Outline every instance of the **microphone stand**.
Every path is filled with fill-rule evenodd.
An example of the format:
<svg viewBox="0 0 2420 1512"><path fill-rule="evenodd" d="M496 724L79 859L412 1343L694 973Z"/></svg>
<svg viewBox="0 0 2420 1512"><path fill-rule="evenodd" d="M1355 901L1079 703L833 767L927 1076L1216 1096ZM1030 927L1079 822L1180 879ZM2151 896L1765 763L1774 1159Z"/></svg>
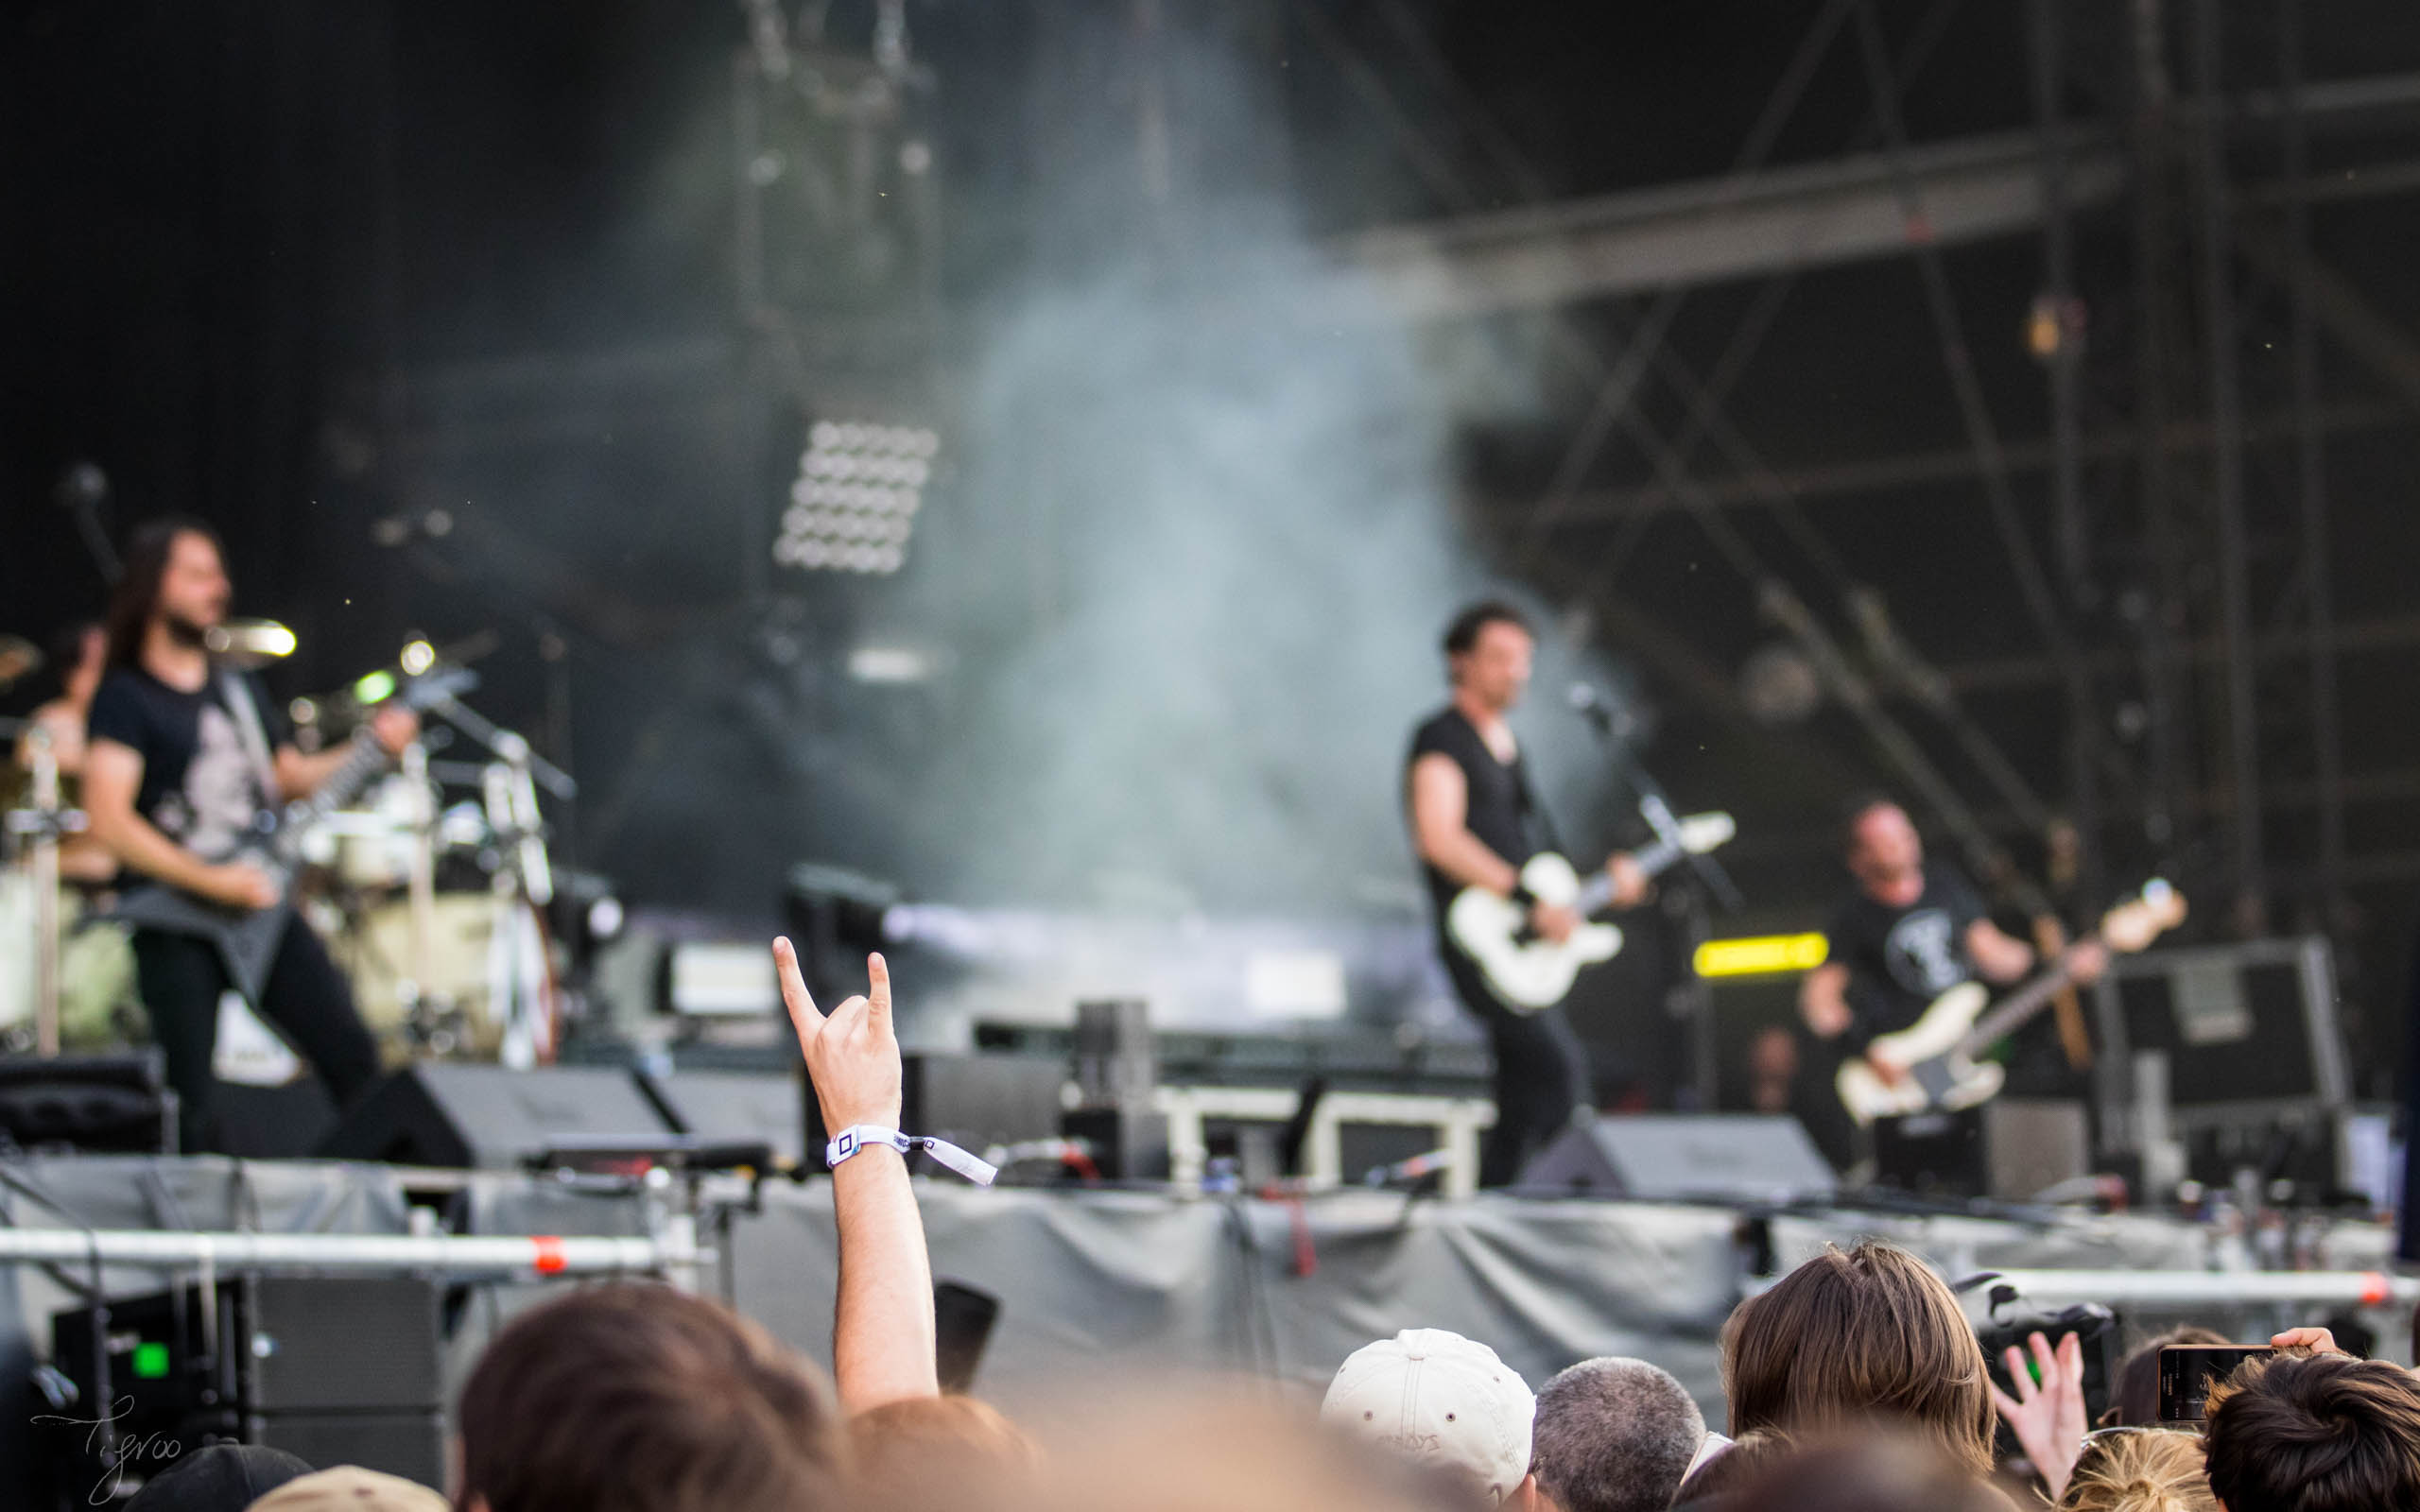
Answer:
<svg viewBox="0 0 2420 1512"><path fill-rule="evenodd" d="M1725 909L1733 912L1744 906L1744 899L1720 865L1709 854L1694 850L1682 844L1679 823L1663 787L1633 753L1627 736L1627 719L1616 722L1616 713L1583 684L1574 687L1573 706L1599 735L1620 778L1639 796L1638 813L1658 838L1673 845L1707 889Z"/></svg>
<svg viewBox="0 0 2420 1512"><path fill-rule="evenodd" d="M1598 732L1621 777L1639 797L1638 812L1658 838L1675 846L1689 863L1699 886L1673 889L1668 910L1680 919L1686 947L1691 954L1712 932L1704 895L1711 893L1728 910L1738 910L1745 902L1726 872L1710 855L1694 851L1681 844L1680 825L1663 787L1632 752L1627 736L1627 722L1584 682L1572 688L1571 704ZM1668 1012L1689 1022L1690 1092L1700 1112L1713 1112L1719 1101L1718 1043L1711 991L1692 971L1677 980L1666 998Z"/></svg>

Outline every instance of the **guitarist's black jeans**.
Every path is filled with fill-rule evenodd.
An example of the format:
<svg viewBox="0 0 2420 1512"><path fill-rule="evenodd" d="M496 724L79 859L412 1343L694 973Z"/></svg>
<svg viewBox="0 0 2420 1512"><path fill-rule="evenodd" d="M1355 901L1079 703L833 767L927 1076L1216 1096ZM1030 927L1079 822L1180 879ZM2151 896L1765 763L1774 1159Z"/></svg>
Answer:
<svg viewBox="0 0 2420 1512"><path fill-rule="evenodd" d="M1441 954L1458 996L1488 1030L1495 1061L1494 1092L1497 1119L1482 1143L1478 1184L1483 1188L1513 1185L1530 1160L1570 1126L1575 1110L1590 1101L1592 1091L1586 1050L1557 1006L1530 1014L1514 1013L1495 998L1476 966L1450 943L1441 943Z"/></svg>
<svg viewBox="0 0 2420 1512"><path fill-rule="evenodd" d="M140 993L164 1057L167 1079L179 1095L181 1148L189 1153L211 1148L216 1081L214 1063L219 998L231 984L215 944L197 936L138 929L132 936ZM349 1107L377 1076L380 1069L377 1044L360 1019L349 986L308 924L290 918L257 1008L318 1073L339 1109Z"/></svg>

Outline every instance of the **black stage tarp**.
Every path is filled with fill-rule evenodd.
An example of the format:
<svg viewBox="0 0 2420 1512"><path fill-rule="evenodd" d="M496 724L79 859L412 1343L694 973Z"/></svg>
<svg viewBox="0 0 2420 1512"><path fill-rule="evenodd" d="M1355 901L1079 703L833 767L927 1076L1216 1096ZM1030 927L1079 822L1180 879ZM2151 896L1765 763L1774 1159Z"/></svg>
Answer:
<svg viewBox="0 0 2420 1512"><path fill-rule="evenodd" d="M1717 1207L1485 1196L1458 1204L1351 1189L1292 1204L1159 1191L975 1189L942 1177L919 1183L935 1275L996 1295L1003 1308L975 1389L1011 1411L1043 1410L1072 1384L1238 1372L1274 1381L1310 1400L1351 1349L1408 1326L1447 1327L1490 1343L1533 1384L1575 1360L1608 1352L1646 1357L1672 1370L1720 1420L1715 1343L1722 1319L1754 1281L1738 1211ZM406 1233L414 1174L380 1165L65 1156L0 1163L0 1218L18 1227ZM2066 1216L2041 1222L1831 1211L1769 1216L1771 1253L1783 1269L1831 1243L1873 1233L1910 1246L1954 1276L1990 1267L2203 1268L2210 1258L2204 1230L2153 1215ZM731 1268L739 1307L813 1358L829 1363L835 1247L828 1182L768 1182L761 1211L735 1217ZM583 1191L549 1177L447 1172L453 1228L474 1233L634 1234L646 1231L641 1198ZM77 1300L61 1278L33 1266L0 1266L0 1376L15 1390L48 1342L50 1314ZM456 1385L498 1321L569 1280L478 1287L447 1350ZM2394 1237L2383 1225L2338 1225L2328 1240L2331 1269L2382 1265ZM19 1389L23 1408L0 1419L0 1484L20 1484L32 1398ZM2272 1310L2198 1311L2217 1327L2262 1332L2290 1320ZM164 1289L161 1273L110 1269L103 1283L116 1297ZM2402 1339L2399 1319L2380 1336Z"/></svg>

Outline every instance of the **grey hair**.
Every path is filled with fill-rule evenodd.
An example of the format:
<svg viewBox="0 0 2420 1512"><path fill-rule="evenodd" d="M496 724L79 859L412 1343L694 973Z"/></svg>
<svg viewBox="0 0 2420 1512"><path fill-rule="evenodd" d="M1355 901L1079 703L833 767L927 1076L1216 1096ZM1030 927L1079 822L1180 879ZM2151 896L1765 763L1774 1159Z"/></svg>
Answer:
<svg viewBox="0 0 2420 1512"><path fill-rule="evenodd" d="M1647 1360L1609 1356L1582 1362L1554 1376L1537 1392L1530 1468L1540 1489L1564 1512L1666 1512L1704 1438L1705 1424L1697 1403L1674 1377Z"/></svg>

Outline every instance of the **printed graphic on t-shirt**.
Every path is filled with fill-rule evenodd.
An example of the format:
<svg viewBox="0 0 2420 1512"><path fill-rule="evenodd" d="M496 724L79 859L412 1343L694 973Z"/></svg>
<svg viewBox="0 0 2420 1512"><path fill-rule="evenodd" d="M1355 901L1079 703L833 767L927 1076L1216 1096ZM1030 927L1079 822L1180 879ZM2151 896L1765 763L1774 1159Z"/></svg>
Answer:
<svg viewBox="0 0 2420 1512"><path fill-rule="evenodd" d="M1884 956L1894 981L1907 991L1927 997L1935 996L1967 980L1968 973L1959 951L1952 919L1946 911L1936 907L1919 909L1907 914L1892 928L1885 943Z"/></svg>
<svg viewBox="0 0 2420 1512"><path fill-rule="evenodd" d="M164 796L154 820L162 832L205 858L222 858L232 853L251 829L259 808L258 785L242 737L232 715L216 700L205 702L199 713L196 751L186 770L182 789Z"/></svg>

